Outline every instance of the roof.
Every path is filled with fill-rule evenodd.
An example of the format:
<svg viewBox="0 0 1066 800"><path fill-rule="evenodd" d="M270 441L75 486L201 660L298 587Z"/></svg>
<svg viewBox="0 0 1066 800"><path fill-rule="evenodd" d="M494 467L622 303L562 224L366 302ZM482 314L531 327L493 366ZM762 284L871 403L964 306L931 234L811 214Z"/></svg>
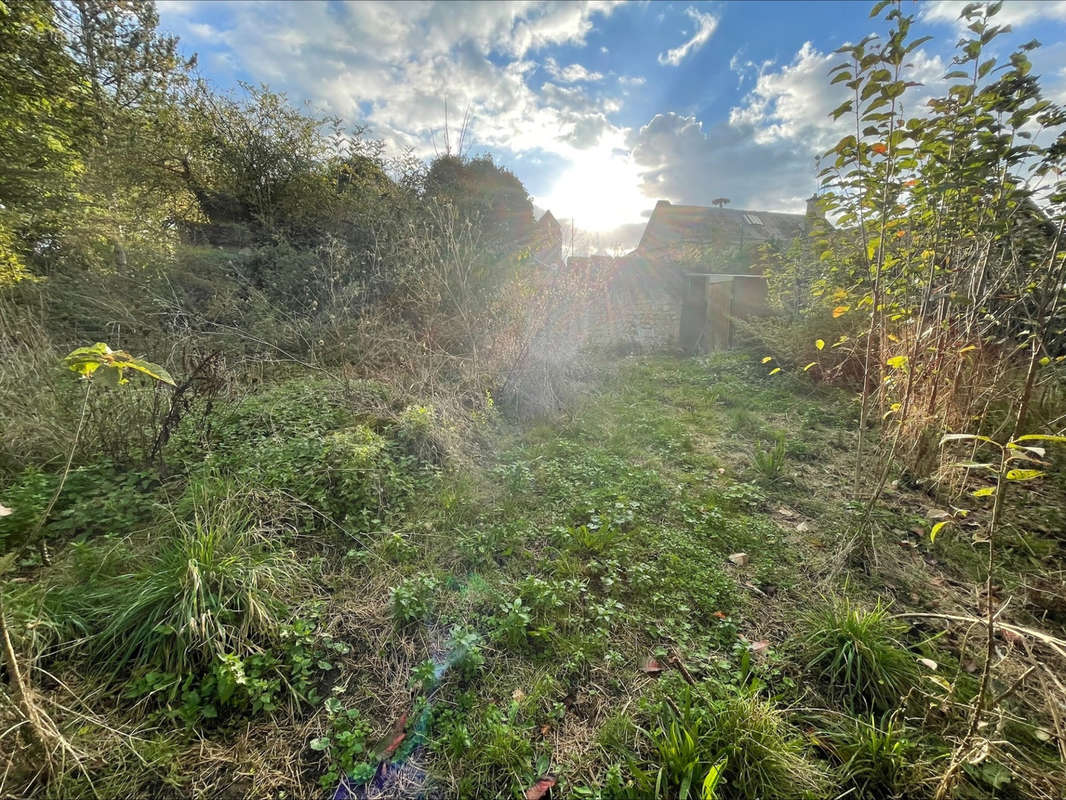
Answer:
<svg viewBox="0 0 1066 800"><path fill-rule="evenodd" d="M536 228L547 228L561 233L561 226L552 214L550 210L547 210L536 223Z"/></svg>
<svg viewBox="0 0 1066 800"><path fill-rule="evenodd" d="M667 255L673 260L685 260L682 254L692 246L715 244L748 245L774 241L786 243L806 232L807 215L737 209L714 208L688 205L674 205L667 201L659 201L653 211L636 251L653 257Z"/></svg>

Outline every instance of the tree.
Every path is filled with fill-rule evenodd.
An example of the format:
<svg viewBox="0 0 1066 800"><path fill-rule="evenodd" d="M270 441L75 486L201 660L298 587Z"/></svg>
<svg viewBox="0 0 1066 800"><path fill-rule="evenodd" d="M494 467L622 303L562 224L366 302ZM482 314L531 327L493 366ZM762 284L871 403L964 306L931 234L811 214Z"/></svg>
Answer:
<svg viewBox="0 0 1066 800"><path fill-rule="evenodd" d="M0 286L10 284L29 274L28 260L35 244L55 228L62 209L72 201L77 176L82 166L78 142L85 128L78 112L79 98L86 94L75 63L67 56L52 5L42 0L28 0L10 5L0 2L0 99L0 235Z"/></svg>
<svg viewBox="0 0 1066 800"><path fill-rule="evenodd" d="M430 166L425 183L425 193L427 197L446 200L454 204L463 218L478 225L484 242L504 245L524 242L531 233L535 223L532 203L523 184L511 171L496 164L490 156L467 159L453 155L444 155L435 159Z"/></svg>

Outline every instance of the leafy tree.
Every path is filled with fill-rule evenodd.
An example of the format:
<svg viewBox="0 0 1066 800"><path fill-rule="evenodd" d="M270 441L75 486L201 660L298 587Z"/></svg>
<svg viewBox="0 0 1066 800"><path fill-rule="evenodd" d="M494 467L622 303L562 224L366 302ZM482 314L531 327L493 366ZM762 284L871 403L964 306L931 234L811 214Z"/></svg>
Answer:
<svg viewBox="0 0 1066 800"><path fill-rule="evenodd" d="M84 128L78 112L78 98L85 93L76 66L66 53L53 6L43 0L28 0L11 4L0 2L0 90L0 151L5 155L0 162L0 286L12 283L29 274L28 258L34 244L54 229L61 210L71 202L81 163L78 142Z"/></svg>

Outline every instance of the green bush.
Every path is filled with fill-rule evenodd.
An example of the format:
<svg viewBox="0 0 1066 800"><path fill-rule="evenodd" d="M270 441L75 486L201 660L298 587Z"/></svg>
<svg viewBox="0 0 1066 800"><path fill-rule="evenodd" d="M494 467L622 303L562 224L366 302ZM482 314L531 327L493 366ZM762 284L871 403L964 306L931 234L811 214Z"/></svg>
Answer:
<svg viewBox="0 0 1066 800"><path fill-rule="evenodd" d="M108 462L73 468L67 478L64 488L43 529L44 536L49 539L63 539L125 533L146 523L155 512L153 489L158 479L150 473L118 470ZM60 475L27 468L4 489L3 504L12 509L12 514L0 518L0 553L29 544L27 538L39 523L60 480Z"/></svg>
<svg viewBox="0 0 1066 800"><path fill-rule="evenodd" d="M907 630L907 625L892 618L887 607L878 602L872 610L856 607L846 598L833 596L816 605L801 616L799 632L802 656L808 669L823 683L832 696L854 710L885 712L895 710L918 678L916 661L906 650L900 638Z"/></svg>

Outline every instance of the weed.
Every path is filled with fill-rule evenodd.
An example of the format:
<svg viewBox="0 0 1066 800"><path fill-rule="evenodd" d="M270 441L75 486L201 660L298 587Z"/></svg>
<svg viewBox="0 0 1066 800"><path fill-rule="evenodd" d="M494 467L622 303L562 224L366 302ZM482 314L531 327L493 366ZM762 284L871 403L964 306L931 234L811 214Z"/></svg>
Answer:
<svg viewBox="0 0 1066 800"><path fill-rule="evenodd" d="M915 659L905 650L900 638L908 626L890 617L888 608L879 601L873 609L866 609L855 606L846 597L832 597L814 606L801 617L801 648L807 669L815 673L833 695L852 709L885 712L897 708L916 680L917 671Z"/></svg>
<svg viewBox="0 0 1066 800"><path fill-rule="evenodd" d="M476 631L462 627L456 627L451 633L448 644L451 654L451 666L464 680L470 680L478 673L484 664L484 656L482 652L482 638Z"/></svg>
<svg viewBox="0 0 1066 800"><path fill-rule="evenodd" d="M302 564L255 528L249 510L237 495L205 500L196 507L192 521L175 520L176 532L163 538L160 544L145 556L143 566L129 573L111 575L88 586L62 587L63 602L75 625L91 633L90 646L98 665L114 671L128 665L144 665L175 672L210 666L219 657L232 653L241 657L257 653L262 645L278 641L287 610L286 599L306 582Z"/></svg>
<svg viewBox="0 0 1066 800"><path fill-rule="evenodd" d="M709 722L705 737L706 747L726 762L724 774L732 796L749 800L767 800L806 797L825 789L825 777L820 769L804 756L802 740L786 720L784 714L769 702L749 692L742 692L711 703L708 710Z"/></svg>
<svg viewBox="0 0 1066 800"><path fill-rule="evenodd" d="M528 627L532 618L528 608L519 596L512 600L502 603L499 608L499 612L494 621L493 638L511 649L517 650L525 647L528 641L529 633Z"/></svg>
<svg viewBox="0 0 1066 800"><path fill-rule="evenodd" d="M922 758L916 743L910 738L906 727L896 713L882 716L880 721L872 715L863 719L849 718L841 725L834 725L818 740L839 765L841 783L855 792L856 796L875 800L907 796L909 788L921 769Z"/></svg>
<svg viewBox="0 0 1066 800"><path fill-rule="evenodd" d="M320 784L325 792L334 790L341 778L346 776L354 782L366 781L374 774L375 766L369 759L367 740L370 734L370 727L357 709L345 709L337 698L326 698L325 707L329 720L329 727L326 733L311 740L309 744L310 749L324 754L328 766L320 778Z"/></svg>
<svg viewBox="0 0 1066 800"><path fill-rule="evenodd" d="M438 590L438 583L432 576L423 575L405 580L392 589L391 600L394 618L398 626L404 626L423 619L428 616L433 607L433 594Z"/></svg>
<svg viewBox="0 0 1066 800"><path fill-rule="evenodd" d="M770 485L780 479L785 465L785 437L783 433L778 433L775 437L773 446L765 450L756 448L753 459L753 467L758 474L761 480Z"/></svg>

